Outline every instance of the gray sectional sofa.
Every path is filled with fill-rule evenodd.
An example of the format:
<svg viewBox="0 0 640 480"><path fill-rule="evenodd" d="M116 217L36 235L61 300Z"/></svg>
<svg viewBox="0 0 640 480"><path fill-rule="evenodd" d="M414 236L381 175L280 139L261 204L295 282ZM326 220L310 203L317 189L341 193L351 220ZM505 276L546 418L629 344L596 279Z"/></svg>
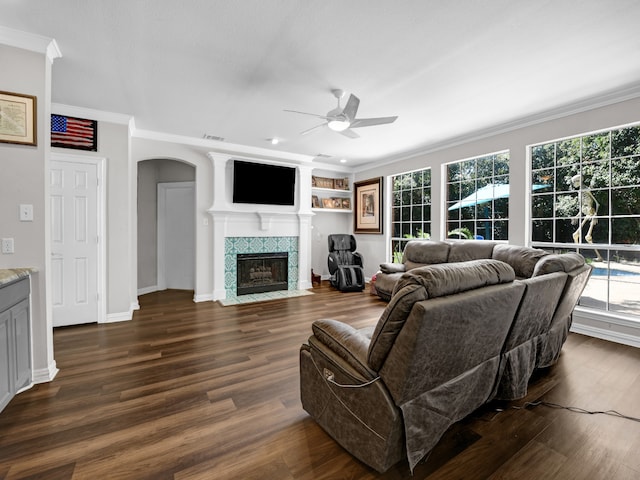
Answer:
<svg viewBox="0 0 640 480"><path fill-rule="evenodd" d="M573 309L591 273L591 269L577 253L549 254L541 250L482 241L438 241L410 241L405 250L405 272L396 272L388 304L377 324L359 330L336 320L324 319L313 322L311 338L300 348L300 382L302 407L342 446L360 460L382 473L403 458L407 458L411 468L426 457L449 427L492 399L515 399L526 395L528 382L535 369L552 365L557 359L568 333Z"/></svg>

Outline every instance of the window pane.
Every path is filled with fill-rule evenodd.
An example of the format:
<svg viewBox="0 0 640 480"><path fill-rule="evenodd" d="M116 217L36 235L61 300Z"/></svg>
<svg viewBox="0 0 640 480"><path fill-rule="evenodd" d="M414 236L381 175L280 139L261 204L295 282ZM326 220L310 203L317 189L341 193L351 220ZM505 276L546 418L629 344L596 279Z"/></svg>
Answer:
<svg viewBox="0 0 640 480"><path fill-rule="evenodd" d="M412 206L412 221L416 221L421 222L422 220L422 209L423 211L422 205Z"/></svg>
<svg viewBox="0 0 640 480"><path fill-rule="evenodd" d="M460 194L460 184L458 183L454 183L452 184L448 184L448 193L447 197L448 201L457 201L461 199Z"/></svg>
<svg viewBox="0 0 640 480"><path fill-rule="evenodd" d="M532 185L535 190L535 185L548 185L551 190L555 184L555 169L545 169L547 170L534 171L532 174Z"/></svg>
<svg viewBox="0 0 640 480"><path fill-rule="evenodd" d="M616 218L612 219L612 243L616 244L635 245L640 245L640 216L638 217Z"/></svg>
<svg viewBox="0 0 640 480"><path fill-rule="evenodd" d="M509 217L509 203L508 198L499 198L494 201L493 218L498 219L504 219Z"/></svg>
<svg viewBox="0 0 640 480"><path fill-rule="evenodd" d="M490 178L494 175L493 161L493 157L484 157L477 160L477 178Z"/></svg>
<svg viewBox="0 0 640 480"><path fill-rule="evenodd" d="M620 188L611 190L612 200L612 215L629 215L640 214L640 187L633 188Z"/></svg>
<svg viewBox="0 0 640 480"><path fill-rule="evenodd" d="M612 132L612 152L611 154L612 158L630 155L640 154L640 126L636 126L617 130Z"/></svg>
<svg viewBox="0 0 640 480"><path fill-rule="evenodd" d="M532 169L535 170L544 168L553 167L555 158L555 144L551 143L550 144L540 145L532 147Z"/></svg>
<svg viewBox="0 0 640 480"><path fill-rule="evenodd" d="M576 166L564 167L558 168L556 172L556 191L570 191L575 189L573 182L574 177L579 173L579 166L575 165Z"/></svg>
<svg viewBox="0 0 640 480"><path fill-rule="evenodd" d="M501 221L503 220L494 222L494 240L508 240L508 221Z"/></svg>
<svg viewBox="0 0 640 480"><path fill-rule="evenodd" d="M555 211L555 217L571 217L575 216L579 214L579 208L578 193L561 194L556 196Z"/></svg>
<svg viewBox="0 0 640 480"><path fill-rule="evenodd" d="M460 165L457 163L453 164L451 164L447 165L447 181L450 182L459 181L460 179Z"/></svg>
<svg viewBox="0 0 640 480"><path fill-rule="evenodd" d="M476 217L480 219L489 219L493 218L493 213L492 202L485 202L483 203L477 204L476 209Z"/></svg>
<svg viewBox="0 0 640 480"><path fill-rule="evenodd" d="M554 242L553 233L553 220L547 220L543 221L539 220L534 220L532 226L532 240L535 242Z"/></svg>
<svg viewBox="0 0 640 480"><path fill-rule="evenodd" d="M582 161L591 161L610 157L609 156L610 151L609 132L605 133L588 136L582 138Z"/></svg>
<svg viewBox="0 0 640 480"><path fill-rule="evenodd" d="M640 185L640 157L629 157L616 159L611 162L611 181L613 186L636 186Z"/></svg>
<svg viewBox="0 0 640 480"><path fill-rule="evenodd" d="M547 195L536 195L532 197L532 218L548 218L553 216L553 206L554 194L549 194Z"/></svg>
<svg viewBox="0 0 640 480"><path fill-rule="evenodd" d="M474 160L467 161L461 162L460 166L460 170L461 180L463 181L476 178L476 161Z"/></svg>
<svg viewBox="0 0 640 480"><path fill-rule="evenodd" d="M581 143L580 138L575 138L556 143L557 152L556 165L560 166L565 165L577 164L580 160L580 155Z"/></svg>

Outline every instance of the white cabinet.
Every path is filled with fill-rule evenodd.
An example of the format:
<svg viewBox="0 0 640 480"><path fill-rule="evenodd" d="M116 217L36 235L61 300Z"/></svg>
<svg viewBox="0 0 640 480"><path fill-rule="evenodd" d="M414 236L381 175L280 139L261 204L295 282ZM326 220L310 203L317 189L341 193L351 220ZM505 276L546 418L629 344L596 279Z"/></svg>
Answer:
<svg viewBox="0 0 640 480"><path fill-rule="evenodd" d="M28 278L24 278L16 282L0 287L0 411L5 407L17 392L31 383L32 369L31 365L29 303L29 296L30 290Z"/></svg>

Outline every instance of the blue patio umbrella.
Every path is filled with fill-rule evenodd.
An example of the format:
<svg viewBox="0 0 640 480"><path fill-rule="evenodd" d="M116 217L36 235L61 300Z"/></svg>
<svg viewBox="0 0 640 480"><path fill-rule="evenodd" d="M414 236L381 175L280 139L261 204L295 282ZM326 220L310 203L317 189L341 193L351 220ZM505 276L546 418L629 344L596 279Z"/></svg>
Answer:
<svg viewBox="0 0 640 480"><path fill-rule="evenodd" d="M471 206L490 202L495 199L504 198L509 197L509 184L488 184L449 207L448 210L453 210ZM533 191L549 187L552 185L537 184L533 184Z"/></svg>

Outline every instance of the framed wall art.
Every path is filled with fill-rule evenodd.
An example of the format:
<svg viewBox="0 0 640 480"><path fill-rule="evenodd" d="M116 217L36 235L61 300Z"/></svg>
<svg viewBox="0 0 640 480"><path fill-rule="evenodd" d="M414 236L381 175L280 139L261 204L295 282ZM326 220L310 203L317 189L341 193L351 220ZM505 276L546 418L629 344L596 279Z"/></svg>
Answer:
<svg viewBox="0 0 640 480"><path fill-rule="evenodd" d="M377 178L371 179L354 183L354 233L360 233L383 234L382 193L383 177Z"/></svg>
<svg viewBox="0 0 640 480"><path fill-rule="evenodd" d="M35 96L19 94L10 92L0 91L0 142L36 146L37 142L36 129L37 121L36 104L37 100Z"/></svg>

